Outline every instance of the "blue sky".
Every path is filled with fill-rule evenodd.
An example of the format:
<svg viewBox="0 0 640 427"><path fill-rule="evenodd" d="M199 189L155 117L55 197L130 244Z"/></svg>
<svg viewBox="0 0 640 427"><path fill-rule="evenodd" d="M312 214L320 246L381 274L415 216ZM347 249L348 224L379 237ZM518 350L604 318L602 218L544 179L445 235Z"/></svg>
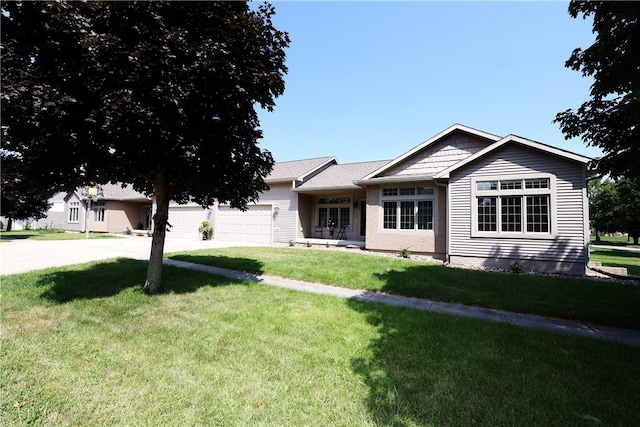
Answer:
<svg viewBox="0 0 640 427"><path fill-rule="evenodd" d="M600 156L601 152L577 139L566 141L558 126L552 122L558 112L578 107L589 98L590 79L563 66L574 48L591 46L595 37L591 30L592 19L572 19L567 11L568 2L547 1L541 2L456 2L272 1L277 13L273 20L275 27L290 34L291 44L287 52L288 71L285 94L278 98L274 112L260 112L261 127L264 133L260 146L271 151L277 162L332 155L341 163L393 159L452 125L458 123L501 136L514 134L589 156Z"/></svg>

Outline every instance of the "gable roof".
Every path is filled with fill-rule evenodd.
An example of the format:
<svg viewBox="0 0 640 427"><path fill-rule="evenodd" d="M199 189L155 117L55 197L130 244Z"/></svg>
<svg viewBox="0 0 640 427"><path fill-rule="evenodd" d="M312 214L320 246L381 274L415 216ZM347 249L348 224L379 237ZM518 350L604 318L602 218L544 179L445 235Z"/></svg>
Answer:
<svg viewBox="0 0 640 427"><path fill-rule="evenodd" d="M433 178L449 178L451 172L456 170L509 143L515 143L549 154L573 161L586 164L592 160L591 158L535 141L514 135L508 135L482 150L451 166L435 174Z"/></svg>
<svg viewBox="0 0 640 427"><path fill-rule="evenodd" d="M378 168L389 162L389 160L376 161L342 164L335 164L305 182L293 191L306 192L332 191L339 190L362 190L354 182Z"/></svg>
<svg viewBox="0 0 640 427"><path fill-rule="evenodd" d="M280 162L275 163L272 172L264 179L267 183L295 181L303 181L310 175L331 164L336 164L337 162L335 157L331 156L316 158L292 161Z"/></svg>
<svg viewBox="0 0 640 427"><path fill-rule="evenodd" d="M148 201L149 203L152 199L139 192L135 191L130 183L125 185L118 183L115 184L109 183L100 186L103 192L99 199L102 200L129 201L134 202L134 201L141 202ZM84 187L80 187L66 195L65 200L69 198L74 193L78 199L84 199L82 192Z"/></svg>
<svg viewBox="0 0 640 427"><path fill-rule="evenodd" d="M363 182L371 179L391 169L416 154L422 151L429 146L447 136L455 132L463 132L485 139L490 143L500 140L501 137L482 131L459 124L455 124L439 133L417 146L379 168L373 171L361 179Z"/></svg>

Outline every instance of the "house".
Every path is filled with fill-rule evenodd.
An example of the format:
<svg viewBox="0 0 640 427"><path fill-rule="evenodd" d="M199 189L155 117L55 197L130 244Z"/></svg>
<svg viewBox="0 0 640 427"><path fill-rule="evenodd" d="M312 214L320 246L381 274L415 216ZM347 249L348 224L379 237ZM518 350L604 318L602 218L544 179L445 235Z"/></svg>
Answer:
<svg viewBox="0 0 640 427"><path fill-rule="evenodd" d="M407 249L413 253L427 254L455 265L463 265L507 268L516 261L526 270L583 275L588 261L588 204L586 187L587 169L590 158L515 135L502 137L461 125L456 124L392 160L341 164L332 156L276 163L270 175L265 179L270 188L244 212L219 203L206 210L194 203L183 205L171 203L169 209L170 230L166 239L182 238L199 239L198 229L202 221L209 221L214 226L214 238L225 241L269 244L295 242L304 243L355 244L370 250L396 252ZM102 197L91 205L89 229L93 231L123 232L129 229L150 229L152 200L126 187L106 184ZM85 198L77 191L56 198L49 216L38 224L84 231Z"/></svg>
<svg viewBox="0 0 640 427"><path fill-rule="evenodd" d="M89 204L89 194L83 194L82 188L71 192L63 192L57 193L49 200L52 204L46 217L35 222L34 228L60 228L70 231L85 232L88 226L89 231L99 232L120 233L135 230L149 230L151 225L152 199L136 191L129 185L123 186L119 184L106 184L99 187Z"/></svg>
<svg viewBox="0 0 640 427"><path fill-rule="evenodd" d="M339 164L334 156L277 163L272 173L266 180L270 187L245 213L223 205L214 206L207 217L214 225L215 239L264 243L304 242L315 239L339 242L358 242L368 250L397 252L406 249L414 253L425 253L454 264L506 268L513 262L519 262L525 270L583 275L588 259L588 205L586 189L587 168L590 158L514 135L502 137L456 124L392 160L346 164ZM189 227L194 235L198 224L194 223ZM177 211L170 208L170 220Z"/></svg>

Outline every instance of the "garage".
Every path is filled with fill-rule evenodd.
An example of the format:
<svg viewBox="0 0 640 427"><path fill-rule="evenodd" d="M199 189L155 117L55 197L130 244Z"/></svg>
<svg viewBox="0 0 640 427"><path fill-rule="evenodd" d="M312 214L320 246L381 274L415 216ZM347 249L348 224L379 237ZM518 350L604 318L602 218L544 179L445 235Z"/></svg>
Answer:
<svg viewBox="0 0 640 427"><path fill-rule="evenodd" d="M204 220L208 220L209 211L199 206L177 206L171 206L169 210L169 222L171 225L170 231L166 235L167 238L175 238L192 239L196 240L200 238L200 234L198 228Z"/></svg>
<svg viewBox="0 0 640 427"><path fill-rule="evenodd" d="M225 206L220 206L218 213L218 224L215 231L215 235L218 240L251 243L271 244L272 238L272 209L271 205L260 205L256 206L250 206L248 210L244 212Z"/></svg>

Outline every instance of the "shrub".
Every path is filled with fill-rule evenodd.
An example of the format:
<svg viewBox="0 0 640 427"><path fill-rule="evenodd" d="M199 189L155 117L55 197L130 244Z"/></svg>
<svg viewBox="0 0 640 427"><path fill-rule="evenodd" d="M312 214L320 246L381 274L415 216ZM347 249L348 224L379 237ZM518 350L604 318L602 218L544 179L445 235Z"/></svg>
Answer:
<svg viewBox="0 0 640 427"><path fill-rule="evenodd" d="M513 261L512 263L511 261L509 268L510 272L515 274L519 274L523 272L523 266L519 262Z"/></svg>
<svg viewBox="0 0 640 427"><path fill-rule="evenodd" d="M202 235L202 240L210 240L213 236L213 228L210 224L210 222L205 220L206 221L202 221L201 225L198 230Z"/></svg>
<svg viewBox="0 0 640 427"><path fill-rule="evenodd" d="M410 252L408 248L405 248L400 251L399 255L403 258L409 259L410 257Z"/></svg>

